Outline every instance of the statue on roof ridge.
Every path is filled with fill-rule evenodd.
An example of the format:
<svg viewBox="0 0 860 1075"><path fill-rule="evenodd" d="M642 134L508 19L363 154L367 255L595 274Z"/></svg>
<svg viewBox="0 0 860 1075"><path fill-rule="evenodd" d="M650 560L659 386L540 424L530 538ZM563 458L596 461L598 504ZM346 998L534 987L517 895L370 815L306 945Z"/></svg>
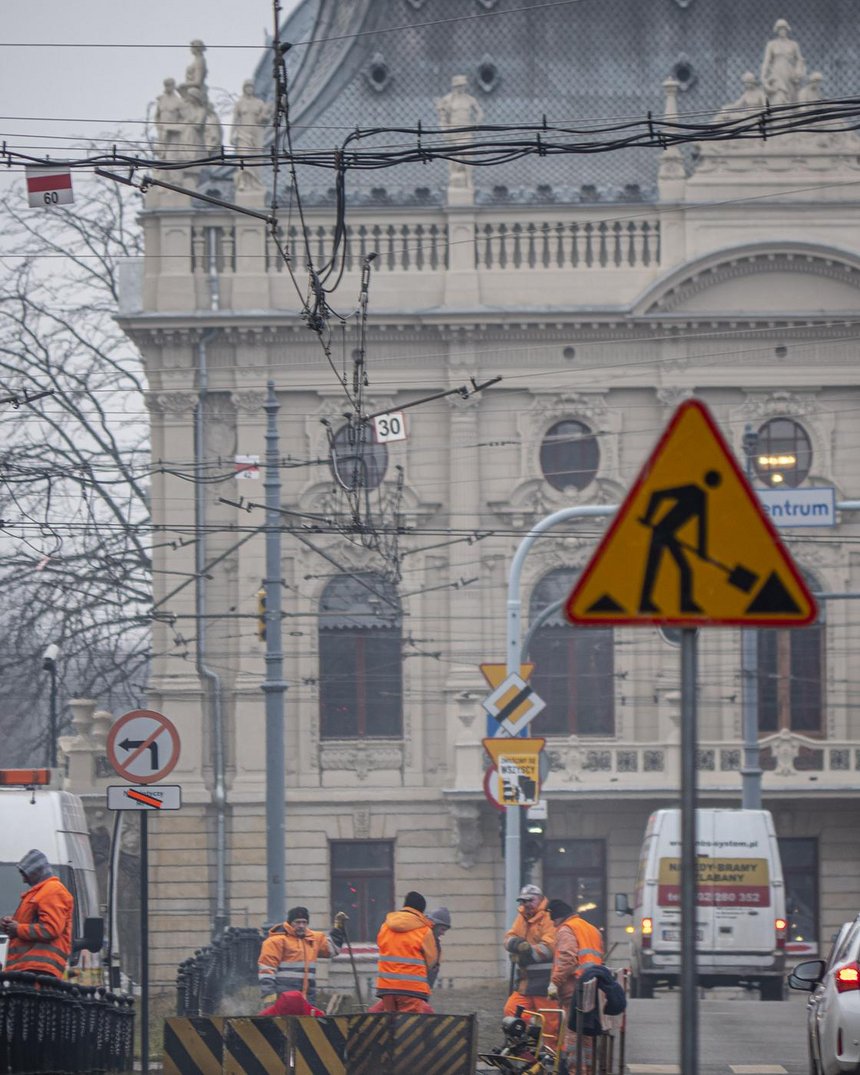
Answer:
<svg viewBox="0 0 860 1075"><path fill-rule="evenodd" d="M769 100L773 104L795 103L806 72L806 66L797 42L790 38L790 27L786 19L780 18L775 23L773 29L775 36L768 41L762 62L760 80Z"/></svg>
<svg viewBox="0 0 860 1075"><path fill-rule="evenodd" d="M445 132L446 141L454 146L470 140L469 132L459 129L474 126L481 123L484 113L477 99L468 92L468 78L464 75L454 75L451 81L451 89L449 93L435 101L440 126ZM449 186L463 189L471 189L473 185L469 166L459 161L451 160L449 164Z"/></svg>
<svg viewBox="0 0 860 1075"><path fill-rule="evenodd" d="M272 118L274 109L272 103L257 97L254 93L254 84L252 80L246 80L243 84L242 94L236 102L232 119L232 143L238 154L260 154L264 147L264 134L266 126ZM250 190L263 186L256 170L243 168L237 172L236 190Z"/></svg>
<svg viewBox="0 0 860 1075"><path fill-rule="evenodd" d="M746 119L750 118L767 107L767 95L752 72L746 71L742 77L743 92L739 98L723 106L715 118L715 122L725 122Z"/></svg>

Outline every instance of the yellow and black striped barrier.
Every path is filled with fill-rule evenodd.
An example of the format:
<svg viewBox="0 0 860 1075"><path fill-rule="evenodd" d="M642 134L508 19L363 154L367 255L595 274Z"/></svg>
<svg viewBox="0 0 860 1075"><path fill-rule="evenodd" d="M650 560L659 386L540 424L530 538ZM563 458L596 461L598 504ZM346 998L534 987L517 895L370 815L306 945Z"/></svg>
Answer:
<svg viewBox="0 0 860 1075"><path fill-rule="evenodd" d="M164 1049L164 1075L472 1075L476 1064L477 1040L475 1016L399 1014L380 1014L330 1017L207 1017L173 1018L165 1020Z"/></svg>

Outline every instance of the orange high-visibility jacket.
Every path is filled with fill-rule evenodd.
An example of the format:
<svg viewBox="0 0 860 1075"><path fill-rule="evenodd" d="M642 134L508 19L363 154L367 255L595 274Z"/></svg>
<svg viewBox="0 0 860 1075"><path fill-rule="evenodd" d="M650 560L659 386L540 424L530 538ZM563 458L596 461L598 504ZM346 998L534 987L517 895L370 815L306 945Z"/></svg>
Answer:
<svg viewBox="0 0 860 1075"><path fill-rule="evenodd" d="M73 897L59 879L52 875L34 886L22 894L21 901L13 917L18 924L17 936L9 938L5 969L9 971L23 971L62 977L72 950Z"/></svg>
<svg viewBox="0 0 860 1075"><path fill-rule="evenodd" d="M526 994L542 995L549 983L549 976L556 945L556 930L548 911L548 901L544 896L533 914L529 915L524 906L520 906L515 920L505 936L505 950L512 954L516 953L519 943L524 940L532 946L532 964L520 968L516 985L517 991Z"/></svg>
<svg viewBox="0 0 860 1075"><path fill-rule="evenodd" d="M298 991L312 1001L316 990L316 960L321 957L334 957L340 950L331 937L325 933L308 928L303 937L298 937L291 923L285 922L272 928L262 944L258 962L258 979L262 995L278 994L288 991Z"/></svg>
<svg viewBox="0 0 860 1075"><path fill-rule="evenodd" d="M377 942L379 948L377 985L376 990L378 996L393 994L418 997L425 1000L430 994L428 972L438 963L439 954L431 920L422 913L407 907L388 913L378 933Z"/></svg>
<svg viewBox="0 0 860 1075"><path fill-rule="evenodd" d="M576 913L567 919L559 926L557 944L551 979L558 989L561 998L566 1001L572 996L577 978L588 963L603 963L603 939L599 930Z"/></svg>

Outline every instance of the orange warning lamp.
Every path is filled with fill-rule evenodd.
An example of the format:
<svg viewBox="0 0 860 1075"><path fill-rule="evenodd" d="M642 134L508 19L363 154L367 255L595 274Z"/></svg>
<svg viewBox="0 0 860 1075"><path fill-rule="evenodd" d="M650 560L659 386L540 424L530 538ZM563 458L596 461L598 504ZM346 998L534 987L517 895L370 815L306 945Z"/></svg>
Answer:
<svg viewBox="0 0 860 1075"><path fill-rule="evenodd" d="M40 768L36 769L0 769L0 786L22 786L49 785L51 778L51 770L47 768Z"/></svg>

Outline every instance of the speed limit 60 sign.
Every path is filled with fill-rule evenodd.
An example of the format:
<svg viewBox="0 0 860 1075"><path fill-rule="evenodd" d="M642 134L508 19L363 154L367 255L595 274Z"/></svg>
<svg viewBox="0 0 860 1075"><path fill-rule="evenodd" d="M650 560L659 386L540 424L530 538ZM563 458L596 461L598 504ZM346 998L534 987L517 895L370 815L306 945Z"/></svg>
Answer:
<svg viewBox="0 0 860 1075"><path fill-rule="evenodd" d="M407 440L405 419L402 412L390 412L373 417L375 443L384 443Z"/></svg>
<svg viewBox="0 0 860 1075"><path fill-rule="evenodd" d="M26 177L28 196L28 203L30 207L36 207L72 204L74 200L71 175L69 170L56 167L50 168L39 168L27 167L26 172Z"/></svg>

